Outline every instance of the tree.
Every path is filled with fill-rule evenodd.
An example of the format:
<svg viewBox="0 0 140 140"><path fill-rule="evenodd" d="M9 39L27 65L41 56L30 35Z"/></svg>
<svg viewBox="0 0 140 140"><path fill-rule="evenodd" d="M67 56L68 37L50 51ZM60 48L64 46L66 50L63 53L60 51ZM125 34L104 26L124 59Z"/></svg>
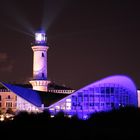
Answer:
<svg viewBox="0 0 140 140"><path fill-rule="evenodd" d="M6 112L6 113L10 114L14 114L13 110L10 108L8 108Z"/></svg>

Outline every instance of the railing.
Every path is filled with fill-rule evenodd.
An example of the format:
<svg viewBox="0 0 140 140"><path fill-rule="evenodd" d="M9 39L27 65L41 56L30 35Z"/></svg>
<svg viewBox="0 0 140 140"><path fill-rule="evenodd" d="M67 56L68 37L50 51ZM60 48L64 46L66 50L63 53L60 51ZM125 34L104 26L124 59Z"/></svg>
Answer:
<svg viewBox="0 0 140 140"><path fill-rule="evenodd" d="M6 89L0 89L0 92L10 92L10 90Z"/></svg>
<svg viewBox="0 0 140 140"><path fill-rule="evenodd" d="M74 92L76 90L47 90L50 92L55 93L59 93L57 94L61 93L66 94L70 94Z"/></svg>

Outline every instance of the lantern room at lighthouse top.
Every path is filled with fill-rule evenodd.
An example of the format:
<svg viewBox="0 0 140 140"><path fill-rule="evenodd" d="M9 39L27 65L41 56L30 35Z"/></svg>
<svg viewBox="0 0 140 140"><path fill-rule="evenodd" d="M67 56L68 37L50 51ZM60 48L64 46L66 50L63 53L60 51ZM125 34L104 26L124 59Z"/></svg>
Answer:
<svg viewBox="0 0 140 140"><path fill-rule="evenodd" d="M40 32L36 32L35 35L35 45L46 45L47 44L47 40L46 33L43 31L38 31Z"/></svg>

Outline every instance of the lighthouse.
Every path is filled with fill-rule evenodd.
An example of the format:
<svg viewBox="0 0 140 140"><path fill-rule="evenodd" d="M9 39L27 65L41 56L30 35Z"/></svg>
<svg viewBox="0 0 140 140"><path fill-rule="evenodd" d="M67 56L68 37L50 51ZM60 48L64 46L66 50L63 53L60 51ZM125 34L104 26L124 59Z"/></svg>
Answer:
<svg viewBox="0 0 140 140"><path fill-rule="evenodd" d="M49 90L48 89L48 85L50 82L49 80L48 82L47 71L47 53L49 46L48 48L47 42L47 38L45 32L41 31L35 33L35 41L32 47L33 53L33 78L30 82L34 90L45 91Z"/></svg>

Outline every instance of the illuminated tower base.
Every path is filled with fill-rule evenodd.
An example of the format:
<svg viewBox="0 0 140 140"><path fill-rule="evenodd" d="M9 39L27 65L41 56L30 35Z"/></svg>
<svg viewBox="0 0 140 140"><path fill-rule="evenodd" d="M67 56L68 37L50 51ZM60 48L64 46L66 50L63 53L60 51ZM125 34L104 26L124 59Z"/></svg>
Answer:
<svg viewBox="0 0 140 140"><path fill-rule="evenodd" d="M50 82L51 81L43 80L30 80L32 81L28 81L32 84L33 88L33 90L44 91L48 91L48 85Z"/></svg>

